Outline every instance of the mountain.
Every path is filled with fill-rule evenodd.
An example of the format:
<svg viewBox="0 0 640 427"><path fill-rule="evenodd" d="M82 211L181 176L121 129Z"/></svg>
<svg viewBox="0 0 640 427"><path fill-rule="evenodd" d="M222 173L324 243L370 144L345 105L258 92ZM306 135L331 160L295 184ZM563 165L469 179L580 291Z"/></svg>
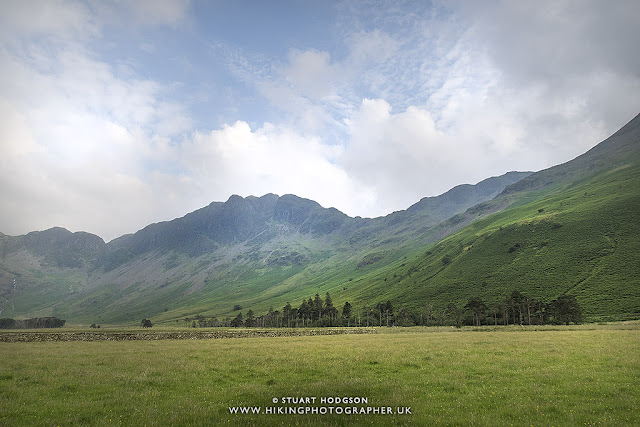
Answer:
<svg viewBox="0 0 640 427"><path fill-rule="evenodd" d="M515 290L537 299L548 301L566 294L575 295L588 319L613 319L636 318L640 316L640 265L637 260L640 249L640 115L613 135L586 153L569 162L533 174L505 188L498 197L475 206L441 223L432 231L448 236L401 265L379 270L364 279L368 284L367 292L412 308L429 303L441 308L452 302L462 306L471 298L478 296L494 304L502 301ZM468 224L452 234L447 232L460 224ZM355 301L366 301L366 294L350 298Z"/></svg>
<svg viewBox="0 0 640 427"><path fill-rule="evenodd" d="M396 306L422 311L427 304L442 312L451 302L463 307L470 298L478 297L495 307L515 290L546 303L565 294L575 295L588 320L640 317L640 267L636 260L640 249L640 116L636 117L619 131L576 159L533 174L513 172L472 185L460 185L439 196L424 198L407 209L379 218L354 218L295 195L251 197L232 196L225 202L216 202L180 218L151 225L105 244L99 237L57 228L20 236L0 236L0 308L2 316L31 317L55 315L72 323L127 323L150 317L157 321L174 321L198 315L234 316L236 304L261 314L290 302L295 306L316 293L331 292L336 307L348 300L354 307L365 307L389 300Z"/></svg>
<svg viewBox="0 0 640 427"><path fill-rule="evenodd" d="M135 233L104 243L99 237L85 233L73 233L60 228L30 233L25 236L0 236L0 299L7 300L0 304L6 315L59 315L69 320L122 322L167 312L171 315L216 310L223 311L236 304L265 306L282 302L272 298L297 298L315 290L305 289L312 283L319 283L328 272L355 275L366 266L383 266L429 240L424 234L435 225L481 201L492 198L508 185L528 176L530 172L510 172L502 176L489 178L475 185L460 185L440 196L425 198L406 210L375 219L352 218L332 208L326 209L315 202L292 195L252 197L231 196L225 203L216 202L180 218L147 226Z"/></svg>

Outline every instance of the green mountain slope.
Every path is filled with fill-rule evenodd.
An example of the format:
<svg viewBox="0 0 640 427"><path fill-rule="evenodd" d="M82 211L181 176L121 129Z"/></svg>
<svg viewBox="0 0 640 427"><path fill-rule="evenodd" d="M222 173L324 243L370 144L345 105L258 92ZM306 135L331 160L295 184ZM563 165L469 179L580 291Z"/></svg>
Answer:
<svg viewBox="0 0 640 427"><path fill-rule="evenodd" d="M270 305L284 304L286 299L303 298L320 286L333 288L366 270L387 265L407 252L424 244L424 233L440 222L482 200L487 200L530 173L511 172L500 177L489 178L474 186L461 185L438 197L425 198L407 210L376 219L351 218L336 210L323 208L315 202L290 195L279 197L270 193L260 198L232 196L226 203L215 203L178 219L148 226L132 235L123 236L107 244L87 233L72 233L59 228L16 237L0 236L0 286L3 315L16 316L55 315L73 321L125 322L153 316L176 318L201 313L228 314L236 304L267 310Z"/></svg>
<svg viewBox="0 0 640 427"><path fill-rule="evenodd" d="M236 304L262 315L272 307L279 309L289 302L296 306L314 294L330 292L337 307L347 301L358 309L389 300L396 307L423 309L428 304L441 311L452 302L462 307L471 297L480 297L491 306L502 301L515 290L546 303L565 294L575 295L587 319L640 317L640 157L640 115L612 136L570 162L532 174L514 172L470 186L459 186L440 196L423 199L409 208L380 218L353 218L296 196L231 197L226 203L214 203L179 219L155 224L107 243L89 233L72 233L58 228L21 236L0 236L0 308L2 316L29 317L52 315L74 322L124 323L152 317L157 321L174 321L198 315L224 317L237 315Z"/></svg>
<svg viewBox="0 0 640 427"><path fill-rule="evenodd" d="M588 152L572 161L532 175L505 189L499 197L455 217L440 226L445 230L450 223L471 222L479 214L508 203L500 212L474 222L417 255L404 265L377 271L362 279L369 282L366 292L353 294L351 298L366 304L369 294L379 295L379 300L389 299L397 304L418 308L430 303L441 310L452 301L462 307L470 298L477 296L490 303L502 301L515 290L547 302L565 294L575 294L587 318L620 318L640 316L640 184L640 121L638 117L611 137Z"/></svg>

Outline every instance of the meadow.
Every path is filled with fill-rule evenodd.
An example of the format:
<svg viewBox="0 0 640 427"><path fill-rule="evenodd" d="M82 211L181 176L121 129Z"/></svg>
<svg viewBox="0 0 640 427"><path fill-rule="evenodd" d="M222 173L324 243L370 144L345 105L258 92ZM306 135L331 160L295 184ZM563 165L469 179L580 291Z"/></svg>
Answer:
<svg viewBox="0 0 640 427"><path fill-rule="evenodd" d="M73 425L363 425L528 426L640 425L640 322L615 324L542 327L382 328L375 334L143 341L41 342L0 343L0 426ZM321 403L320 398L353 398L354 403ZM327 410L327 414L315 413L278 414L290 407L298 412ZM233 413L230 408L257 408L261 413ZM299 398L308 398L312 403L300 403Z"/></svg>

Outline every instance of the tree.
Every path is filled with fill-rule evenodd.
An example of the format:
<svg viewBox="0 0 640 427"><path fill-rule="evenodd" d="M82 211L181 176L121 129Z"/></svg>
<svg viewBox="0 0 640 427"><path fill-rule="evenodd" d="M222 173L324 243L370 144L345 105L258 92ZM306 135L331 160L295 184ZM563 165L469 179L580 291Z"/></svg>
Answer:
<svg viewBox="0 0 640 427"><path fill-rule="evenodd" d="M287 321L287 326L290 327L290 322L292 318L296 318L293 315L293 310L294 310L289 302L287 302L287 304L283 307L283 311L282 312L284 317Z"/></svg>
<svg viewBox="0 0 640 427"><path fill-rule="evenodd" d="M243 326L243 317L241 312L239 313L238 313L236 317L232 320L230 325L233 327L239 327Z"/></svg>
<svg viewBox="0 0 640 427"><path fill-rule="evenodd" d="M539 300L535 300L534 304L533 305L533 310L537 325L538 324L545 324L546 322L546 315L547 317L546 308L546 304Z"/></svg>
<svg viewBox="0 0 640 427"><path fill-rule="evenodd" d="M311 307L307 301L303 300L298 310L298 316L301 320L302 318L303 326L304 326L305 319L309 318L310 316L311 311Z"/></svg>
<svg viewBox="0 0 640 427"><path fill-rule="evenodd" d="M315 311L314 305L314 301L311 297L307 300L308 310L308 318L311 322L313 319Z"/></svg>
<svg viewBox="0 0 640 427"><path fill-rule="evenodd" d="M216 327L220 326L220 322L218 321L217 317L214 316L210 318L205 320L204 325L206 327Z"/></svg>
<svg viewBox="0 0 640 427"><path fill-rule="evenodd" d="M581 314L581 309L574 295L563 295L551 303L553 315L558 321L564 323L567 325L571 322L580 323L582 319Z"/></svg>
<svg viewBox="0 0 640 427"><path fill-rule="evenodd" d="M12 318L1 318L0 321L0 329L12 329L16 328L16 321Z"/></svg>
<svg viewBox="0 0 640 427"><path fill-rule="evenodd" d="M244 326L248 327L252 327L256 326L256 322L254 314L255 313L251 310L249 310L246 315L246 319L244 322Z"/></svg>
<svg viewBox="0 0 640 427"><path fill-rule="evenodd" d="M150 320L145 318L141 322L141 326L145 328L150 328L154 325L153 324Z"/></svg>
<svg viewBox="0 0 640 427"><path fill-rule="evenodd" d="M323 311L324 315L328 317L330 321L330 327L332 324L333 320L337 317L338 311L333 305L329 292L327 292L325 298Z"/></svg>
<svg viewBox="0 0 640 427"><path fill-rule="evenodd" d="M505 326L509 324L509 320L510 304L508 300L505 301L500 303L499 302L499 306L502 314L503 320L503 325L506 325Z"/></svg>
<svg viewBox="0 0 640 427"><path fill-rule="evenodd" d="M273 312L274 325L277 327L281 327L283 326L282 321L282 313L279 311L277 310Z"/></svg>
<svg viewBox="0 0 640 427"><path fill-rule="evenodd" d="M266 316L266 319L267 325L272 327L277 326L275 323L275 313L272 306L270 306L269 310Z"/></svg>
<svg viewBox="0 0 640 427"><path fill-rule="evenodd" d="M289 325L287 326L291 326L290 322L294 322L294 326L297 326L298 313L298 309L294 308L292 308L289 315Z"/></svg>
<svg viewBox="0 0 640 427"><path fill-rule="evenodd" d="M464 308L472 312L473 318L473 324L476 326L480 326L480 321L481 317L485 317L487 308L485 304L480 297L474 297L470 299Z"/></svg>
<svg viewBox="0 0 640 427"><path fill-rule="evenodd" d="M408 309L404 306L399 312L397 316L399 326L408 327L413 326L415 325L415 321L413 313Z"/></svg>
<svg viewBox="0 0 640 427"><path fill-rule="evenodd" d="M489 316L493 317L494 321L494 326L498 326L498 316L500 315L501 311L501 305L498 301L493 303L489 304L488 308L487 313Z"/></svg>
<svg viewBox="0 0 640 427"><path fill-rule="evenodd" d="M451 323L458 328L462 327L462 311L457 307L455 303L450 303L447 307L447 317L449 318Z"/></svg>
<svg viewBox="0 0 640 427"><path fill-rule="evenodd" d="M323 314L323 302L321 298L318 293L316 293L313 302L313 306L312 304L314 315L318 321Z"/></svg>
<svg viewBox="0 0 640 427"><path fill-rule="evenodd" d="M384 305L384 312L386 316L386 323L388 328L390 325L390 317L394 316L393 315L393 307L389 299Z"/></svg>
<svg viewBox="0 0 640 427"><path fill-rule="evenodd" d="M531 326L531 314L536 302L537 301L533 298L525 295L524 300L524 305L526 314L527 324Z"/></svg>
<svg viewBox="0 0 640 427"><path fill-rule="evenodd" d="M514 318L514 322L515 324L516 314L519 320L519 324L522 325L523 323L524 311L525 301L525 297L518 291L514 289L509 300L513 314Z"/></svg>
<svg viewBox="0 0 640 427"><path fill-rule="evenodd" d="M390 319L393 315L393 308L392 304L389 299L386 303L378 303L376 306L376 310L378 311L379 321L379 326L382 326L383 316L386 320L386 325L390 327Z"/></svg>
<svg viewBox="0 0 640 427"><path fill-rule="evenodd" d="M342 311L342 317L346 319L347 319L348 325L349 327L350 325L350 320L351 316L352 308L351 304L347 301L344 305Z"/></svg>
<svg viewBox="0 0 640 427"><path fill-rule="evenodd" d="M56 328L63 327L66 321L55 317L38 317L22 320L17 320L15 326L17 328Z"/></svg>
<svg viewBox="0 0 640 427"><path fill-rule="evenodd" d="M425 308L426 326L431 326L431 319L433 318L435 311L434 312L434 307L432 303L427 303Z"/></svg>

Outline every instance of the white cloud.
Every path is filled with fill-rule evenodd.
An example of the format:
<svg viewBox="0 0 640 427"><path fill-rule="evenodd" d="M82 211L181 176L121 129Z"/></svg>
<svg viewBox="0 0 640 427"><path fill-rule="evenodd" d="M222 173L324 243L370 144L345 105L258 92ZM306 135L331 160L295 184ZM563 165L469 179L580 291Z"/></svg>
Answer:
<svg viewBox="0 0 640 427"><path fill-rule="evenodd" d="M125 0L115 0L114 9L120 18L126 18L128 14L132 15L138 24L158 26L156 25L176 25L185 19L190 0L137 0L133 1Z"/></svg>
<svg viewBox="0 0 640 427"><path fill-rule="evenodd" d="M279 49L288 53L281 58L266 52L249 52L231 42L211 41L216 60L224 61L237 79L233 84L213 80L202 83L234 98L239 80L248 88L245 95L271 116L249 122L236 104L226 106L235 118L195 131L185 99L180 97L181 83L163 83L139 63L121 57L110 63L89 48L106 36L106 28L130 27L133 45L153 56L169 48L133 35L143 27L168 25L176 31L190 16L187 1L102 2L42 1L4 3L0 7L0 183L3 193L0 232L17 233L59 225L97 233L108 239L136 230L153 221L170 219L234 194L294 193L354 215L374 216L405 208L425 196L439 194L460 183L470 183L511 170L540 169L575 157L614 131L639 111L640 75L640 57L635 53L640 27L634 24L638 3L621 1L612 4L599 2L568 3L474 2L448 3L426 8L423 3L347 4L336 31L342 44ZM199 70L198 53L167 51Z"/></svg>
<svg viewBox="0 0 640 427"><path fill-rule="evenodd" d="M83 34L87 37L96 34L99 26L84 3L76 1L56 0L23 0L25 1L4 2L1 8L0 19L0 31L1 39L6 41L18 35L36 36L41 35L61 37L68 37L77 34Z"/></svg>
<svg viewBox="0 0 640 427"><path fill-rule="evenodd" d="M426 195L440 194L461 183L474 183L491 175L498 165L504 161L504 155L497 150L488 148L482 141L467 140L467 135L453 135L440 129L427 109L411 107L402 112L393 113L390 104L383 100L371 100L365 99L357 112L348 122L351 135L343 161L344 167L359 184L375 190L375 204L369 208L374 215L382 215L395 210L404 209Z"/></svg>
<svg viewBox="0 0 640 427"><path fill-rule="evenodd" d="M0 86L0 139L2 153L0 179L6 208L0 214L1 232L17 234L56 225L97 233L107 239L136 230L151 222L178 217L216 200L224 200L232 193L246 195L269 193L292 193L349 211L367 202L367 193L357 188L348 175L337 163L342 151L339 146L328 146L318 137L308 137L285 127L267 124L253 131L242 121L205 133L188 131L190 123L180 105L162 100L166 88L152 81L136 79L126 80L115 77L111 66L95 59L87 52L76 47L56 56L44 55L34 62L32 54L25 58L2 51L0 67L8 78Z"/></svg>
<svg viewBox="0 0 640 427"><path fill-rule="evenodd" d="M460 4L459 12L463 14L473 23L471 31L475 38L484 45L488 53L510 78L519 83L540 82L553 86L562 87L576 77L581 77L604 70L616 70L622 74L640 75L640 59L631 53L636 46L636 41L640 33L637 23L638 3L632 0L622 0L612 3L590 0L579 2L546 0L537 2L522 2L496 1L483 4L469 2Z"/></svg>
<svg viewBox="0 0 640 427"><path fill-rule="evenodd" d="M246 122L236 122L205 134L197 133L170 153L177 158L188 179L190 186L197 185L197 203L202 205L214 200L224 200L233 192L244 196L270 193L283 194L289 193L313 199L326 206L337 206L350 213L357 211L360 204L367 203L370 196L367 191L362 192L337 161L342 155L342 147L325 145L318 137L307 138L294 131L267 123L261 128L252 131Z"/></svg>
<svg viewBox="0 0 640 427"><path fill-rule="evenodd" d="M175 28L188 21L189 15L190 0L137 0L133 1L123 0L88 0L92 15L99 23L101 27L108 26L129 30L137 30L144 28L168 26ZM68 7L71 0L60 0L64 7Z"/></svg>
<svg viewBox="0 0 640 427"><path fill-rule="evenodd" d="M12 22L14 33L0 44L0 129L0 186L3 190L3 208L0 214L1 232L16 234L57 225L96 232L109 239L127 231L132 231L159 217L155 200L158 192L153 183L153 157L159 134L176 138L192 126L183 107L169 100L172 87L164 87L153 81L136 78L126 80L116 77L112 66L95 58L75 37L89 29L96 35L96 21L84 4L71 2L59 3L28 3L33 9L28 11L17 6L3 7L3 16ZM57 39L39 39L39 34L57 34Z"/></svg>
<svg viewBox="0 0 640 427"><path fill-rule="evenodd" d="M370 32L360 31L349 36L347 41L350 51L349 62L358 66L382 63L388 59L397 52L399 45L398 41L385 32L378 30L374 30Z"/></svg>
<svg viewBox="0 0 640 427"><path fill-rule="evenodd" d="M334 64L330 64L330 56L328 52L312 50L303 51L295 50L289 51L289 64L281 72L285 80L300 93L304 96L311 98L321 99L327 96L333 95L333 82L340 73L340 68Z"/></svg>
<svg viewBox="0 0 640 427"><path fill-rule="evenodd" d="M640 28L635 22L638 12L638 2L622 0L614 3L587 1L577 3L568 1L522 2L497 1L480 4L472 2L459 3L456 10L468 26L464 39L468 46L468 51L482 53L487 65L500 72L488 105L508 112L513 121L519 123L524 143L533 147L546 159L546 166L578 155L620 127L640 110L639 98L628 95L640 91L640 58L632 53L636 48L636 40L640 38Z"/></svg>

